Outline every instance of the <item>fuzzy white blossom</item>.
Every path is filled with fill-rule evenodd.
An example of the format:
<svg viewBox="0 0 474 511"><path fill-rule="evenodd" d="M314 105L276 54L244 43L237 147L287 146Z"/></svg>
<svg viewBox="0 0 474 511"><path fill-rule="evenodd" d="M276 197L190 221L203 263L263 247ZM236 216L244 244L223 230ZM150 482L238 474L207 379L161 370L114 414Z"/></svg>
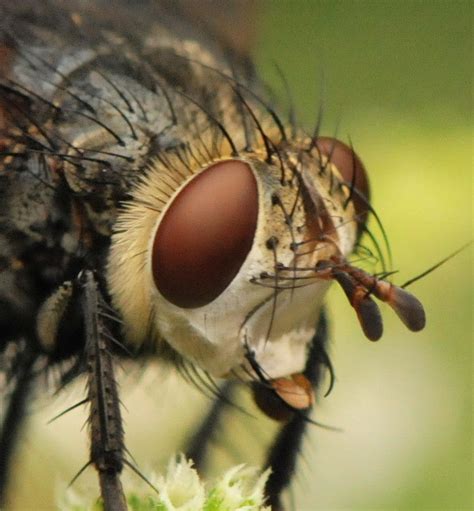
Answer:
<svg viewBox="0 0 474 511"><path fill-rule="evenodd" d="M180 455L179 457L170 461L167 471L166 476L159 477L156 484L159 494L159 501L167 511L196 511L204 508L205 500L205 490L200 480L196 470L192 467L192 460L186 460L185 455Z"/></svg>
<svg viewBox="0 0 474 511"><path fill-rule="evenodd" d="M240 465L230 469L219 479L218 479L209 493L208 505L214 501L216 505L212 509L235 511L251 511L259 509L271 509L262 507L264 500L264 487L270 473L269 469L258 477L259 472L256 468Z"/></svg>
<svg viewBox="0 0 474 511"><path fill-rule="evenodd" d="M153 491L147 483L135 481L132 491L127 494L127 500L130 511L271 511L269 507L265 506L264 487L270 473L269 469L262 474L258 469L241 465L231 468L213 482L207 484L201 480L191 461L186 459L184 455L180 455L170 461L165 475L159 475L151 474L148 479L157 491ZM66 492L62 492L57 501L59 511L102 511L102 506L98 500L92 500L76 490L69 488ZM125 486L131 486L131 482Z"/></svg>

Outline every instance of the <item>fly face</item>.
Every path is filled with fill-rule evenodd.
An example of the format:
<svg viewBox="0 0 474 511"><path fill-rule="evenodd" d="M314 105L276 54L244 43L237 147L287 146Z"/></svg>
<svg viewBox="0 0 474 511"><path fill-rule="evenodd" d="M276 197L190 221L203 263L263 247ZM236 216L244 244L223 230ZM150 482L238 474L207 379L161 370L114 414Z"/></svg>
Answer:
<svg viewBox="0 0 474 511"><path fill-rule="evenodd" d="M250 352L264 374L271 379L286 377L304 370L310 341L314 335L322 301L330 280L338 280L355 307L367 336L375 340L381 336L381 319L370 294L389 302L413 331L424 327L422 306L410 295L349 265L348 260L364 227L368 209L368 179L360 159L349 147L332 138L271 140L265 133L265 139L274 152L244 151L232 154L225 150L204 161L193 161L187 149L165 162L156 160L148 170L124 212L119 215L116 232L113 236L108 272L112 300L125 319L125 335L134 345L165 340L184 357L216 377L242 376L255 377L246 358ZM131 276L132 287L124 275Z"/></svg>
<svg viewBox="0 0 474 511"><path fill-rule="evenodd" d="M328 150L342 155L344 172L352 172L353 158L350 149L335 141L320 149L316 140L273 141L275 152L268 157L264 152L247 151L234 156L223 151L208 161L183 169L183 161L192 161L186 151L167 165L158 160L151 166L127 208L119 217L117 231L113 239L108 271L112 299L126 321L127 336L136 344L164 339L179 352L214 376L224 377L250 369L245 363L246 351L252 350L264 372L272 379L303 371L310 341L315 333L315 326L329 281L318 277L317 264L336 256L344 258L352 252L361 225L351 196L357 193L366 200L364 193L352 187L337 167L329 161ZM169 169L181 169L178 179ZM123 275L131 275L132 287ZM365 172L360 165L356 172Z"/></svg>

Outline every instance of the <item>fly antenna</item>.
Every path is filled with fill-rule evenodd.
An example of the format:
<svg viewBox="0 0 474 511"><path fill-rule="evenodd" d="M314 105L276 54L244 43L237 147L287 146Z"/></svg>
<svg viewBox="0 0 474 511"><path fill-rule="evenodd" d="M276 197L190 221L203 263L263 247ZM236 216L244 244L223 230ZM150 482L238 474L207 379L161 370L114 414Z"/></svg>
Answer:
<svg viewBox="0 0 474 511"><path fill-rule="evenodd" d="M472 244L474 240L472 240L467 243L443 259L420 274L410 279L400 286L403 289L409 286L424 277L428 275L440 267L448 261L463 251L467 248Z"/></svg>

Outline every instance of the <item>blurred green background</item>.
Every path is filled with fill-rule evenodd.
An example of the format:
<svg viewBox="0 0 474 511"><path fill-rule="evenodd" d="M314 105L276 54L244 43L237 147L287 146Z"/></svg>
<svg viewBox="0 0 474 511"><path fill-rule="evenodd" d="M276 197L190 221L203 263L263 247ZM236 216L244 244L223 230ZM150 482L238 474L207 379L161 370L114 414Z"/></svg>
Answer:
<svg viewBox="0 0 474 511"><path fill-rule="evenodd" d="M314 125L320 101L325 111L324 133L333 134L337 124L339 137L350 138L370 173L374 204L388 233L394 257L394 267L401 272L393 279L401 284L472 239L472 75L473 71L472 32L472 2L436 1L279 1L266 3L259 59L267 79L278 84L270 60L275 60L283 68L303 124ZM384 311L387 332L380 342L372 345L362 337L355 315L338 289L332 289L333 355L338 380L333 395L325 399L318 416L345 429L343 433L312 432L305 452L310 468L302 467L303 484L294 486L308 497L296 509L461 510L473 509L472 320L472 251L468 249L411 288L427 308L427 328L420 334L409 333L387 307Z"/></svg>
<svg viewBox="0 0 474 511"><path fill-rule="evenodd" d="M263 75L283 99L286 95L273 63L279 64L288 81L301 123L309 128L314 125L321 102L325 112L323 131L333 135L338 124L338 137L351 140L370 173L374 204L388 233L394 257L394 267L401 272L393 278L399 284L427 268L472 239L472 3L448 1L273 1L264 3L259 13L257 62ZM388 308L383 307L386 335L376 344L365 340L354 313L338 289L333 289L329 300L332 323L332 356L338 378L333 393L318 404L315 419L344 429L340 434L310 427L292 493L296 510L467 510L473 508L472 252L469 248L411 288L427 308L428 325L422 333L409 333ZM122 380L128 446L142 468L162 469L208 403L192 389L180 387L172 375L163 382L155 368L136 381L136 373ZM77 410L48 426L45 422L67 404L62 396L51 405L44 400L37 403L22 445L21 464L16 476L15 509L51 509L54 492L66 484L87 459L87 433L78 431L85 417ZM226 440L216 446L220 467L246 460L259 463L261 449L274 425L234 413L228 424ZM96 482L92 469L79 479L76 488L95 492ZM68 400L81 399L83 387L68 391Z"/></svg>

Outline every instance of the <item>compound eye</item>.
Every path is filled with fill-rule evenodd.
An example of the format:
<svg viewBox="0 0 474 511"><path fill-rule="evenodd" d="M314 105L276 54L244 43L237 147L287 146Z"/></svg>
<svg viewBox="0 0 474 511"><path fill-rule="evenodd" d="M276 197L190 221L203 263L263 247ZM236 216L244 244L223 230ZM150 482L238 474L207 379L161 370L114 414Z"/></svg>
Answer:
<svg viewBox="0 0 474 511"><path fill-rule="evenodd" d="M155 284L160 293L170 302L181 308L196 308L206 305L218 297L231 282L238 272L252 246L257 223L258 209L258 193L256 180L248 164L239 160L225 160L212 165L194 178L179 192L165 213L158 227L153 244L152 261L152 270Z"/></svg>
<svg viewBox="0 0 474 511"><path fill-rule="evenodd" d="M352 195L352 199L357 217L357 221L361 226L365 224L368 216L368 207L370 196L370 188L367 173L362 162L356 153L348 146L342 142L332 137L318 137L316 140L316 146L322 154L329 158L331 162L336 166L348 186L353 185L354 189Z"/></svg>

